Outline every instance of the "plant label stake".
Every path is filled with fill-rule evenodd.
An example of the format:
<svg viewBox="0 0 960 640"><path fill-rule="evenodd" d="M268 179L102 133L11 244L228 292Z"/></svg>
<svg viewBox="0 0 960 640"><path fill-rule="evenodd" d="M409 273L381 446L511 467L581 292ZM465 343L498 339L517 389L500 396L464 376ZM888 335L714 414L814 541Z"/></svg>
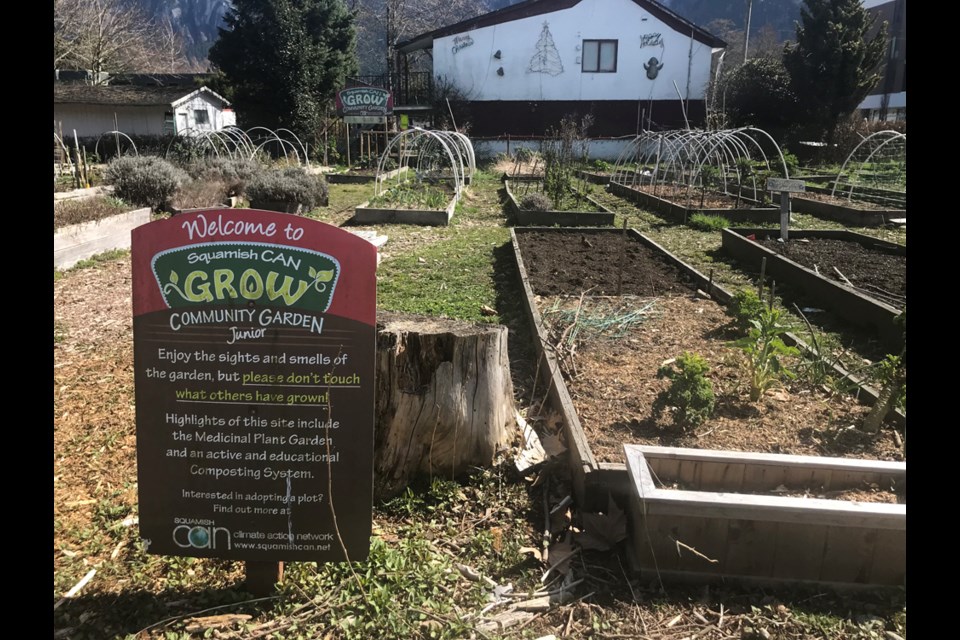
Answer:
<svg viewBox="0 0 960 640"><path fill-rule="evenodd" d="M800 180L796 180L777 178L768 178L766 186L767 191L776 192L780 192L780 207L781 239L785 242L789 240L788 231L790 208L789 194L792 192L805 192L805 183Z"/></svg>

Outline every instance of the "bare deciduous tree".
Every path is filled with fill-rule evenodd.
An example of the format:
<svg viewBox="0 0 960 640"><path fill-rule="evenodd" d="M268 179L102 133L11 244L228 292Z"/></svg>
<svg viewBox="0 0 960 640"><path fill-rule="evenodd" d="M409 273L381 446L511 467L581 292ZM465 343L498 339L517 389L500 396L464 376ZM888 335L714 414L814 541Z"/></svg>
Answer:
<svg viewBox="0 0 960 640"><path fill-rule="evenodd" d="M97 79L102 72L117 73L135 71L173 71L179 68L183 50L182 40L168 19L157 25L141 11L118 0L54 0L54 68L89 69Z"/></svg>
<svg viewBox="0 0 960 640"><path fill-rule="evenodd" d="M358 55L361 61L361 67L370 72L378 69L387 71L391 70L396 45L411 37L482 14L489 10L487 3L474 0L355 0L351 7L358 14Z"/></svg>

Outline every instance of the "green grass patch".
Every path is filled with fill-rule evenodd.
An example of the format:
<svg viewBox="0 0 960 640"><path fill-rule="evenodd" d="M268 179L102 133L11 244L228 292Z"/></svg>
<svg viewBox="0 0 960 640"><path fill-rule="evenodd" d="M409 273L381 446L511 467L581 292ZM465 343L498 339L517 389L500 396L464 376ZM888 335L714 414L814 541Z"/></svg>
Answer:
<svg viewBox="0 0 960 640"><path fill-rule="evenodd" d="M130 257L130 249L114 249L97 254L87 259L81 260L66 270L54 269L54 282L58 281L68 273L89 268L100 268L106 263L122 258Z"/></svg>
<svg viewBox="0 0 960 640"><path fill-rule="evenodd" d="M499 322L499 316L484 316L481 312L482 306L494 307L496 298L493 249L509 240L508 232L505 228L471 227L451 229L451 236L383 262L378 271L378 307L384 310L431 315L480 322Z"/></svg>
<svg viewBox="0 0 960 640"><path fill-rule="evenodd" d="M706 215L702 213L695 213L688 219L687 224L694 229L702 231L719 231L732 226L731 222L725 217L714 215Z"/></svg>

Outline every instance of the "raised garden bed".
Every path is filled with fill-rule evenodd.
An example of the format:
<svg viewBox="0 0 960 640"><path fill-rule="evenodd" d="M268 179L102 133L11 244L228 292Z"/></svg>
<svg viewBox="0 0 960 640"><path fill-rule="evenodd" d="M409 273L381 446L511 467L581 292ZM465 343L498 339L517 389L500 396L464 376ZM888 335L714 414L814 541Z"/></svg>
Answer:
<svg viewBox="0 0 960 640"><path fill-rule="evenodd" d="M612 175L611 172L605 171L599 171L581 170L577 172L577 177L593 184L605 185L609 183Z"/></svg>
<svg viewBox="0 0 960 640"><path fill-rule="evenodd" d="M511 180L505 180L504 183L509 205L515 224L519 226L553 226L584 227L608 225L613 225L615 214L598 202L587 195L581 196L588 206L593 207L594 211L567 211L551 210L545 211L522 209L517 196L511 188Z"/></svg>
<svg viewBox="0 0 960 640"><path fill-rule="evenodd" d="M406 202L375 204L371 205L371 200L356 206L353 221L358 224L381 224L386 223L409 224L433 226L445 226L451 220L459 198L452 189L444 185L448 192L449 201L444 208L431 208L416 204L413 200ZM416 190L420 187L411 187Z"/></svg>
<svg viewBox="0 0 960 640"><path fill-rule="evenodd" d="M54 230L54 269L66 269L96 254L111 250L130 248L132 229L150 221L151 211L149 207L121 213L99 220L71 225Z"/></svg>
<svg viewBox="0 0 960 640"><path fill-rule="evenodd" d="M896 586L905 585L906 556L906 504L777 495L791 490L798 493L810 490L833 492L878 487L904 495L906 484L906 463L827 458L625 445L625 453L634 493L629 514L635 534L631 546L633 558L641 569L672 578L709 576L758 580L814 581L825 583ZM675 484L684 489L663 488Z"/></svg>
<svg viewBox="0 0 960 640"><path fill-rule="evenodd" d="M539 369L547 378L548 403L559 416L548 426L563 431L577 499L583 510L605 510L610 495L623 502L631 500L630 478L623 460L623 443L684 448L791 454L815 461L821 456L897 461L905 459L896 435L888 428L875 437L850 426L860 422L869 410L852 397L832 394L809 384L785 384L766 393L759 402L749 402L740 352L728 344L737 336L718 301L728 301L730 294L635 230L622 232L602 229L551 229L519 228L512 231L514 249L526 296L525 305L541 349ZM683 431L671 424L669 412L657 416L652 409L657 394L669 384L655 376L660 365L686 351L700 354L708 361L718 403L712 416L697 429ZM771 576L776 579L797 580L812 579L802 574Z"/></svg>
<svg viewBox="0 0 960 640"><path fill-rule="evenodd" d="M685 223L690 215L697 213L724 217L732 222L778 222L780 214L777 207L762 204L744 197L737 198L728 194L707 193L702 206L699 190L693 190L687 206L687 188L673 185L658 185L654 194L654 188L648 185L638 186L629 186L611 181L608 188L611 193L635 203L639 206Z"/></svg>
<svg viewBox="0 0 960 640"><path fill-rule="evenodd" d="M363 184L375 182L377 178L377 171L374 167L373 169L352 169L342 173L328 173L324 174L329 184ZM383 173L382 180L388 180L395 177L401 173L407 171L407 166Z"/></svg>
<svg viewBox="0 0 960 640"><path fill-rule="evenodd" d="M830 220L853 226L866 227L887 225L893 220L901 220L906 218L906 208L892 208L862 200L831 196L828 190L818 191L809 188L804 194L790 194L791 211L812 215L821 219ZM773 200L779 204L779 194L773 194Z"/></svg>
<svg viewBox="0 0 960 640"><path fill-rule="evenodd" d="M806 294L815 306L828 309L852 323L875 331L890 353L897 353L902 345L902 333L893 320L902 311L903 305L896 302L900 299L905 300L906 247L854 232L841 230L791 230L789 243L778 243L779 231L753 228L723 229L721 246L733 258L759 271L762 259L766 258L766 273L773 279L795 286ZM852 284L845 283L836 271L843 274Z"/></svg>

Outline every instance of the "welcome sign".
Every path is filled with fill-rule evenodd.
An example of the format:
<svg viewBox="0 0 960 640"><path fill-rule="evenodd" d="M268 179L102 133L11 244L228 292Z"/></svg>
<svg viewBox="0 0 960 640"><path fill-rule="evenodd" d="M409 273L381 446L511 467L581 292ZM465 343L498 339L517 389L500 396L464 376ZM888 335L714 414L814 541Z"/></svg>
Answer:
<svg viewBox="0 0 960 640"><path fill-rule="evenodd" d="M336 100L337 115L343 117L353 117L357 116L382 118L393 113L393 98L391 93L385 89L370 87L354 87L345 89L337 93Z"/></svg>
<svg viewBox="0 0 960 640"><path fill-rule="evenodd" d="M376 249L372 244L337 227L287 214L259 210L204 210L135 228L132 245L137 444L141 537L150 553L265 561L301 560L332 561L345 559L341 538L351 560L368 555L372 510Z"/></svg>

